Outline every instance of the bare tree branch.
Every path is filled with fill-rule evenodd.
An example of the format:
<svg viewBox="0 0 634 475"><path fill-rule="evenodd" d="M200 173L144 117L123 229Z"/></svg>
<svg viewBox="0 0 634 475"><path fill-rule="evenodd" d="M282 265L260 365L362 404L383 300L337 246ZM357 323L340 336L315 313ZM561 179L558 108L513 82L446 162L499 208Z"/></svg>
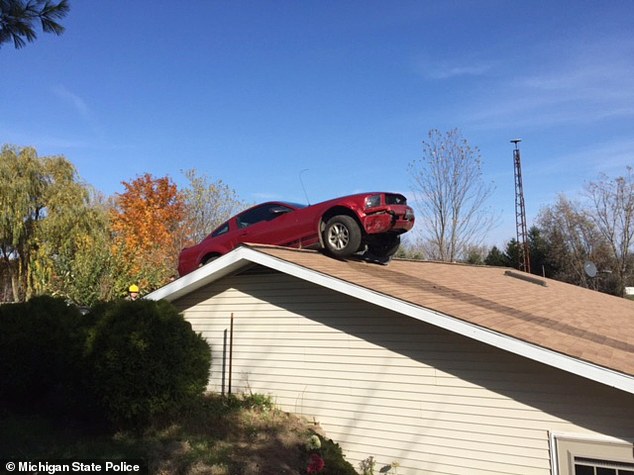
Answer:
<svg viewBox="0 0 634 475"><path fill-rule="evenodd" d="M605 175L601 175L598 181L587 183L585 190L586 196L591 204L587 214L609 245L616 265L615 272L618 277L620 287L624 288L628 275L632 272L630 254L634 245L634 169L628 166L625 175L612 179Z"/></svg>
<svg viewBox="0 0 634 475"><path fill-rule="evenodd" d="M418 214L417 219L426 243L427 257L444 261L452 261L465 257L468 248L480 245L498 218L486 205L494 189L493 183L484 183L482 176L480 151L477 147L472 148L457 129L451 130L443 134L435 129L428 132L429 141L423 143L423 157L409 164L409 172Z"/></svg>

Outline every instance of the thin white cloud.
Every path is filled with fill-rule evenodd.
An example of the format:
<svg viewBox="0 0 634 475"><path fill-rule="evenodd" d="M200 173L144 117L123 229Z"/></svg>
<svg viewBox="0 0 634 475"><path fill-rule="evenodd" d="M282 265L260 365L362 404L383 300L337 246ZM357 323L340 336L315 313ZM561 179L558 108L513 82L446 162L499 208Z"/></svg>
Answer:
<svg viewBox="0 0 634 475"><path fill-rule="evenodd" d="M469 107L472 111L468 121L478 128L491 129L505 127L511 122L517 127L545 127L559 125L585 124L602 120L634 117L634 64L630 59L634 53L634 42L622 41L621 37L610 40L604 39L596 43L561 47L550 45L550 53L544 51L541 64L534 62L521 70L510 70L514 76L501 78L491 82L485 94L479 95Z"/></svg>
<svg viewBox="0 0 634 475"><path fill-rule="evenodd" d="M96 139L102 142L105 140L106 132L104 128L97 118L93 111L85 100L81 97L62 85L57 86L52 88L52 93L56 96L78 114L78 115L90 129Z"/></svg>
<svg viewBox="0 0 634 475"><path fill-rule="evenodd" d="M60 85L53 88L52 90L55 95L69 105L75 110L84 118L89 119L91 114L89 108L87 104L81 97L65 88L66 87Z"/></svg>
<svg viewBox="0 0 634 475"><path fill-rule="evenodd" d="M414 66L415 70L425 78L433 80L441 80L465 77L475 77L487 74L492 68L493 62L489 61L481 61L470 59L435 60L426 58L421 60L419 57Z"/></svg>
<svg viewBox="0 0 634 475"><path fill-rule="evenodd" d="M627 140L617 140L601 143L593 147L578 151L564 157L557 158L566 166L573 164L583 167L594 174L604 173L610 176L617 176L623 174L627 166L634 166L634 139Z"/></svg>
<svg viewBox="0 0 634 475"><path fill-rule="evenodd" d="M447 79L468 76L480 76L486 74L491 69L491 65L485 64L459 65L442 64L438 65L432 66L425 70L424 73L430 79L442 80Z"/></svg>

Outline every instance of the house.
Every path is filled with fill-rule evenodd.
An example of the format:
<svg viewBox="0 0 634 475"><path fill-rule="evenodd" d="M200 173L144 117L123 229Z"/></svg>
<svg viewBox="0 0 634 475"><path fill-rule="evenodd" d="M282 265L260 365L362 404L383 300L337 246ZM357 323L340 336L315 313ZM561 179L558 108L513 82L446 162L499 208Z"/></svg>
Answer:
<svg viewBox="0 0 634 475"><path fill-rule="evenodd" d="M399 461L398 475L427 474L595 474L631 475L634 471L634 302L555 281L538 278L512 269L432 262L394 260L387 267L353 260L339 261L311 251L263 246L244 246L150 294L148 298L169 300L182 310L185 318L210 341L213 361L208 388L215 391L249 391L271 394L281 408L318 421L329 436L341 444L348 459L356 466L371 455L381 466Z"/></svg>

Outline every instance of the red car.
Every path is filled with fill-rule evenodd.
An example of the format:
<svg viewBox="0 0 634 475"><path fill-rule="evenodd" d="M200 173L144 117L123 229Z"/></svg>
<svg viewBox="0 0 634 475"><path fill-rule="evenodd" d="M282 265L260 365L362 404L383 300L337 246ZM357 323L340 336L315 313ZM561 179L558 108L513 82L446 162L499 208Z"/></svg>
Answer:
<svg viewBox="0 0 634 475"><path fill-rule="evenodd" d="M378 192L358 194L339 198L308 206L285 202L269 202L255 206L231 218L216 229L199 244L182 250L179 256L178 272L182 276L230 251L242 243L268 244L299 248L323 249L332 256L343 258L362 251L368 259L385 262L398 250L401 234L411 229L414 224L414 213L402 194Z"/></svg>

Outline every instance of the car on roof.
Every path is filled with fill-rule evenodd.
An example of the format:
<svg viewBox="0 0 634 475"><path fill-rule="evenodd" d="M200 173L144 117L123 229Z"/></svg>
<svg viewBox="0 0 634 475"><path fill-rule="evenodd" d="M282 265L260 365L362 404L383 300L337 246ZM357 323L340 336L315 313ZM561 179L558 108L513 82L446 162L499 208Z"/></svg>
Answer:
<svg viewBox="0 0 634 475"><path fill-rule="evenodd" d="M182 276L228 252L243 243L266 244L298 248L319 249L336 258L345 258L358 254L381 263L386 263L398 249L401 235L413 228L415 219L413 211L402 194L385 192L374 192L350 195L307 206L295 203L279 201L263 203L250 208L227 220L196 245L183 249L179 255L178 272Z"/></svg>

